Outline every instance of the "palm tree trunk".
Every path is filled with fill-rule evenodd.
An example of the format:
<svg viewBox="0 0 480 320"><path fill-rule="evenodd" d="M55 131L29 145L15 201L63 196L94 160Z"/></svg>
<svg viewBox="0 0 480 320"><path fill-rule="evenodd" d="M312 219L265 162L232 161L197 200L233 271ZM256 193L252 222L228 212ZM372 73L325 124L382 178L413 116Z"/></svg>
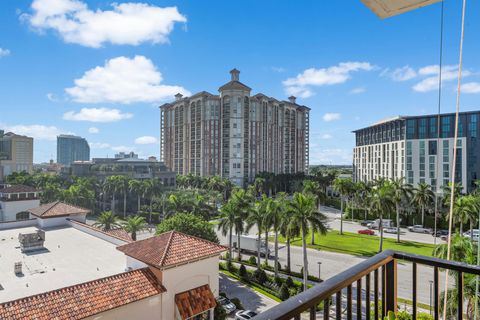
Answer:
<svg viewBox="0 0 480 320"><path fill-rule="evenodd" d="M231 263L232 257L232 228L234 227L230 226L229 233L229 255L228 259L229 263Z"/></svg>
<svg viewBox="0 0 480 320"><path fill-rule="evenodd" d="M400 243L400 216L399 218L400 210L398 203L396 206L396 216L397 232L397 242Z"/></svg>
<svg viewBox="0 0 480 320"><path fill-rule="evenodd" d="M364 208L364 213L365 219L363 220L367 220L367 210L368 209Z"/></svg>
<svg viewBox="0 0 480 320"><path fill-rule="evenodd" d="M131 236L133 241L136 241L137 240L136 233L135 231L132 231Z"/></svg>
<svg viewBox="0 0 480 320"><path fill-rule="evenodd" d="M380 214L379 219L379 225L380 237L379 248L379 252L382 252L383 248L383 223L382 214Z"/></svg>
<svg viewBox="0 0 480 320"><path fill-rule="evenodd" d="M473 223L471 219L470 222L470 237L472 241L474 240L473 237Z"/></svg>
<svg viewBox="0 0 480 320"><path fill-rule="evenodd" d="M461 221L460 224L460 235L463 235L463 221Z"/></svg>
<svg viewBox="0 0 480 320"><path fill-rule="evenodd" d="M288 271L291 271L291 257L290 242L290 238L288 235L286 240L287 250L287 267Z"/></svg>
<svg viewBox="0 0 480 320"><path fill-rule="evenodd" d="M311 239L311 245L314 245L315 243L315 233L313 229L312 228Z"/></svg>
<svg viewBox="0 0 480 320"><path fill-rule="evenodd" d="M425 208L422 204L422 227L426 226L424 224L425 211Z"/></svg>
<svg viewBox="0 0 480 320"><path fill-rule="evenodd" d="M136 196L138 197L137 200L137 213L141 212L140 211L140 209L141 203L140 205L141 198L140 200L140 195Z"/></svg>
<svg viewBox="0 0 480 320"><path fill-rule="evenodd" d="M275 277L278 277L278 232L279 231L275 230L275 244L274 242L275 258L274 263L275 263L274 267L275 273Z"/></svg>
<svg viewBox="0 0 480 320"><path fill-rule="evenodd" d="M112 198L112 213L115 214L115 193L113 193Z"/></svg>
<svg viewBox="0 0 480 320"><path fill-rule="evenodd" d="M341 236L343 233L343 199L341 199L341 214L340 219L341 217L340 232Z"/></svg>
<svg viewBox="0 0 480 320"><path fill-rule="evenodd" d="M268 228L265 233L266 250L265 255L265 260L264 260L266 267L268 264L268 242L269 244L268 237Z"/></svg>
<svg viewBox="0 0 480 320"><path fill-rule="evenodd" d="M238 261L241 261L241 250L240 241L241 239L240 232L237 231L237 245L238 255L237 257Z"/></svg>
<svg viewBox="0 0 480 320"><path fill-rule="evenodd" d="M305 291L307 290L308 272L308 262L307 253L306 238L306 234L305 230L302 230L302 238L303 258L303 290Z"/></svg>
<svg viewBox="0 0 480 320"><path fill-rule="evenodd" d="M257 267L260 268L261 264L261 257L260 253L261 245L261 233L259 229L258 231L257 248Z"/></svg>

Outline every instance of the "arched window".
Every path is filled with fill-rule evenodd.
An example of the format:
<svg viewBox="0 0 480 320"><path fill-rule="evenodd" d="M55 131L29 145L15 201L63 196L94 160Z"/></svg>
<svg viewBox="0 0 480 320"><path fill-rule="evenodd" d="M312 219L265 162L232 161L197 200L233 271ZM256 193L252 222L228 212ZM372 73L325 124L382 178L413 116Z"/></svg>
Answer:
<svg viewBox="0 0 480 320"><path fill-rule="evenodd" d="M16 214L16 220L28 220L30 218L30 214L28 212L22 211L24 212L20 212Z"/></svg>

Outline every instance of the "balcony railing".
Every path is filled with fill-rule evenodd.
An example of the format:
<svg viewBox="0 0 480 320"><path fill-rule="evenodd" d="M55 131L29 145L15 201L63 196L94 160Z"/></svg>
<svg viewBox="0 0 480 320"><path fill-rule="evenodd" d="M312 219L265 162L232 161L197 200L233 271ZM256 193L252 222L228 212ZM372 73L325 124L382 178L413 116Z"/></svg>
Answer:
<svg viewBox="0 0 480 320"><path fill-rule="evenodd" d="M412 319L416 320L417 308L417 265L424 265L433 267L433 316L435 320L442 318L440 311L439 270L444 269L451 270L450 275L457 277L457 319L462 319L464 314L463 283L463 274L480 275L480 267L461 263L396 251L388 250L374 256L315 286L254 317L253 320L316 319L322 318L326 319L330 318L340 319L345 318L349 320L353 318L366 320L383 318L391 311L397 313L397 261L401 260L411 262L412 270L411 276L412 284L411 290L412 296ZM317 314L317 306L323 301L323 313ZM342 290L346 291L346 298L342 294ZM354 298L352 293L355 288L356 293ZM371 306L374 310L371 315ZM365 288L364 293L361 288Z"/></svg>

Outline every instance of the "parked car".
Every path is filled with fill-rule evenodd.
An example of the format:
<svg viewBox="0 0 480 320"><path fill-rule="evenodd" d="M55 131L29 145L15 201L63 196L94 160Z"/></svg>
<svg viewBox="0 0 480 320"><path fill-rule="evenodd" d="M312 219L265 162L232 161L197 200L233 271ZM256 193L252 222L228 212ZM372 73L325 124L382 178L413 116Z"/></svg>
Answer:
<svg viewBox="0 0 480 320"><path fill-rule="evenodd" d="M375 234L374 230L368 229L364 229L362 230L358 230L357 233L360 234L369 235L373 235Z"/></svg>
<svg viewBox="0 0 480 320"><path fill-rule="evenodd" d="M430 233L433 231L429 228L425 228L421 225L413 225L408 227L408 231L418 233Z"/></svg>
<svg viewBox="0 0 480 320"><path fill-rule="evenodd" d="M235 320L247 320L252 318L258 314L250 310L246 310L244 311L240 311L236 313Z"/></svg>
<svg viewBox="0 0 480 320"><path fill-rule="evenodd" d="M434 236L434 231L432 231L432 236L440 237L443 236L448 236L449 233L448 230L441 229L443 230L437 230L435 235Z"/></svg>
<svg viewBox="0 0 480 320"><path fill-rule="evenodd" d="M385 228L382 230L386 233L397 234L397 228L393 227L387 227L389 228Z"/></svg>
<svg viewBox="0 0 480 320"><path fill-rule="evenodd" d="M471 234L470 230L463 233L463 236L469 238L474 241L478 241L480 236L479 229L472 229L473 235Z"/></svg>
<svg viewBox="0 0 480 320"><path fill-rule="evenodd" d="M393 221L389 219L382 219L382 225L384 229L386 228L393 227ZM368 228L373 229L378 229L380 224L380 219L379 219L374 220L374 221L367 225Z"/></svg>
<svg viewBox="0 0 480 320"><path fill-rule="evenodd" d="M223 306L223 307L227 313L228 314L230 314L236 310L236 306L227 298L222 296L219 296L217 300L219 304Z"/></svg>
<svg viewBox="0 0 480 320"><path fill-rule="evenodd" d="M359 223L363 226L367 226L375 221L369 220L364 220Z"/></svg>

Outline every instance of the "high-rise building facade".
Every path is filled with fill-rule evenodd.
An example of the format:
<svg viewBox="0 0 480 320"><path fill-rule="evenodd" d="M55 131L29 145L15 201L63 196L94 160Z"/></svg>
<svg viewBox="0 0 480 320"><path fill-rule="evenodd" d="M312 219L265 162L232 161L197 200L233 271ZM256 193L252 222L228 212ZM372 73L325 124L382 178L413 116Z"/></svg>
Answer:
<svg viewBox="0 0 480 320"><path fill-rule="evenodd" d="M480 154L479 129L480 111L460 113L458 135L456 168L452 168L454 152L455 114L428 115L422 116L400 116L377 123L369 127L354 131L356 138L356 146L353 152L354 178L357 181L370 181L382 177L394 179L404 177L407 182L414 185L425 183L431 185L434 191L441 192L444 185L448 185L453 173L456 181L462 183L465 192L471 191L475 186L474 182L480 178ZM440 120L440 129L437 125Z"/></svg>
<svg viewBox="0 0 480 320"><path fill-rule="evenodd" d="M239 185L252 181L259 172L286 173L305 172L308 167L309 143L309 108L296 103L295 97L290 97L288 101L281 101L260 93L251 96L251 89L239 81L239 70L230 70L231 80L218 89L220 94L216 95L203 91L186 98L177 93L175 102L165 104L160 107L161 111L161 159L172 170L180 174L191 173L202 176L220 175Z"/></svg>
<svg viewBox="0 0 480 320"><path fill-rule="evenodd" d="M24 171L28 172L32 172L33 168L33 138L16 134L11 132L6 133L2 130L0 130L0 181L3 181L6 176L14 172L20 172Z"/></svg>
<svg viewBox="0 0 480 320"><path fill-rule="evenodd" d="M57 163L61 164L65 166L69 166L75 161L86 161L90 160L90 148L88 143L86 139L78 136L68 135L58 135L57 138Z"/></svg>

